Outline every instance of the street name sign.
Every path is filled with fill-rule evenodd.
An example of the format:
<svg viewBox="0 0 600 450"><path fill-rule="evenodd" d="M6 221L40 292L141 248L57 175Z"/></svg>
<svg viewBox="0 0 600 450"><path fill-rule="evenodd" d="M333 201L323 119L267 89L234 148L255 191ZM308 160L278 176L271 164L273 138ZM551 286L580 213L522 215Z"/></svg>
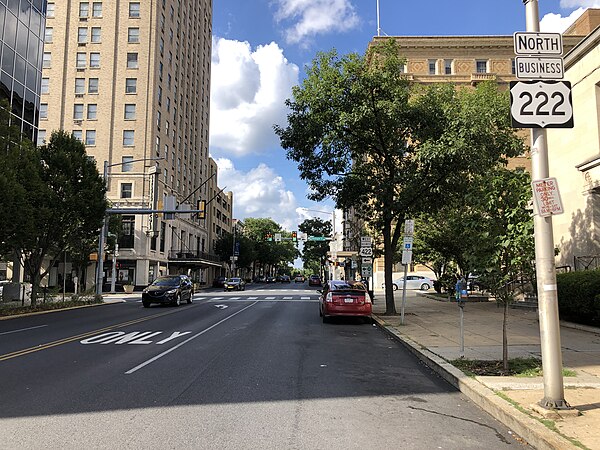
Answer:
<svg viewBox="0 0 600 450"><path fill-rule="evenodd" d="M571 84L567 81L538 80L540 81L510 81L511 115L513 128L574 128L571 88Z"/></svg>
<svg viewBox="0 0 600 450"><path fill-rule="evenodd" d="M533 188L534 198L538 213L540 216L544 217L552 215L562 214L564 211L560 196L560 195L556 178L552 177L539 180L536 180L531 183Z"/></svg>
<svg viewBox="0 0 600 450"><path fill-rule="evenodd" d="M560 57L545 57L530 56L526 57L517 57L515 60L516 78L521 79L552 79L559 80L564 78L564 74L563 59Z"/></svg>
<svg viewBox="0 0 600 450"><path fill-rule="evenodd" d="M309 241L324 241L328 240L328 238L324 236L308 236L307 239Z"/></svg>
<svg viewBox="0 0 600 450"><path fill-rule="evenodd" d="M371 257L373 254L373 249L370 247L361 247L359 250L359 256L364 257Z"/></svg>
<svg viewBox="0 0 600 450"><path fill-rule="evenodd" d="M514 40L514 51L516 55L561 55L563 51L562 35L558 33L521 32L517 32L513 34Z"/></svg>

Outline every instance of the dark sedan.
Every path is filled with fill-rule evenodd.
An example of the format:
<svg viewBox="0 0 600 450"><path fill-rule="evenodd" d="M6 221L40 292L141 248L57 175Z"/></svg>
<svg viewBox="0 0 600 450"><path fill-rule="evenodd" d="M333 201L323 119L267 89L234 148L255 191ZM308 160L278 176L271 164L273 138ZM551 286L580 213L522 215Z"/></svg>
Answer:
<svg viewBox="0 0 600 450"><path fill-rule="evenodd" d="M142 303L145 308L149 307L152 303L169 304L179 306L184 299L188 304L192 303L193 291L193 285L190 279L184 275L170 275L168 276L162 276L156 279L153 283L143 290L142 295Z"/></svg>

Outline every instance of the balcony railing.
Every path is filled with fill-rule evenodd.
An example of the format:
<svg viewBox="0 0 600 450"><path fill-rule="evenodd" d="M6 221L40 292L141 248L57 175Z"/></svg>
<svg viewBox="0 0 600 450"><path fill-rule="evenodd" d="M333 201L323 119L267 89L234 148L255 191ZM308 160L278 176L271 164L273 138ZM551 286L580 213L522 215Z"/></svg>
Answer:
<svg viewBox="0 0 600 450"><path fill-rule="evenodd" d="M172 261L196 261L201 260L215 262L221 262L219 256L212 254L204 252L191 250L170 250L168 254L168 259Z"/></svg>

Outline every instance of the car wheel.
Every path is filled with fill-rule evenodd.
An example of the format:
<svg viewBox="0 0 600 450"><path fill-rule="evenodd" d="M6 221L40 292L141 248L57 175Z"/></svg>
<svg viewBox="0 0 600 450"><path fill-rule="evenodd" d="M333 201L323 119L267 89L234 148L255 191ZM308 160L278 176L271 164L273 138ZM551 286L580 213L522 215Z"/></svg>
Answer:
<svg viewBox="0 0 600 450"><path fill-rule="evenodd" d="M420 289L425 291L430 289L430 288L429 284L425 283L423 283L420 288Z"/></svg>
<svg viewBox="0 0 600 450"><path fill-rule="evenodd" d="M150 306L150 302L144 301L142 303L144 308L149 308Z"/></svg>
<svg viewBox="0 0 600 450"><path fill-rule="evenodd" d="M330 322L330 318L324 315L322 315L322 323L328 323Z"/></svg>
<svg viewBox="0 0 600 450"><path fill-rule="evenodd" d="M398 290L398 286L395 284L393 284L393 289L394 291Z"/></svg>
<svg viewBox="0 0 600 450"><path fill-rule="evenodd" d="M174 306L180 306L181 302L180 294L177 294L173 303Z"/></svg>

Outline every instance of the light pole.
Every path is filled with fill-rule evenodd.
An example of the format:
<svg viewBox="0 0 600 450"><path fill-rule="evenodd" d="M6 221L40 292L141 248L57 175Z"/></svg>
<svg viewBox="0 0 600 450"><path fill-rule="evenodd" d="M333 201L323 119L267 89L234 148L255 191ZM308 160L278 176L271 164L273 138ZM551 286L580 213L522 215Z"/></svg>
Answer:
<svg viewBox="0 0 600 450"><path fill-rule="evenodd" d="M97 262L96 285L96 295L102 295L103 286L102 286L104 275L104 264L103 254L105 241L105 237L107 230L107 216L105 212L100 234L99 241ZM145 158L133 160L125 162L110 164L105 159L103 169L103 179L105 184L107 184L109 173L109 168L125 164L144 161L157 161L165 158L160 157L158 158Z"/></svg>

